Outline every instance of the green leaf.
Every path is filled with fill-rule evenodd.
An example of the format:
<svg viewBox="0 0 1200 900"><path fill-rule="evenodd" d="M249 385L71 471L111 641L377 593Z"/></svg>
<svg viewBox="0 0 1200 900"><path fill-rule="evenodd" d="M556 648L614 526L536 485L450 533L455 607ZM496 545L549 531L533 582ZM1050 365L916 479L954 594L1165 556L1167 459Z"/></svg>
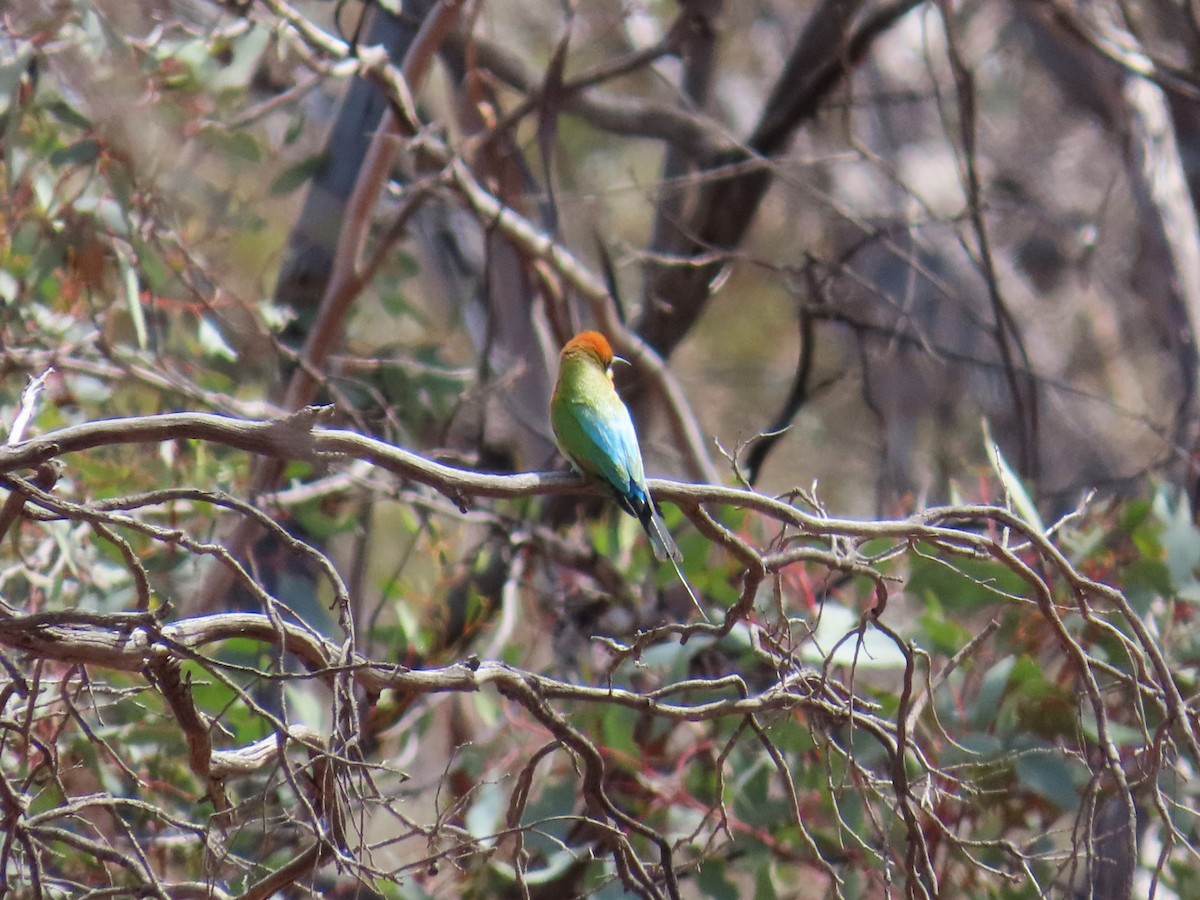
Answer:
<svg viewBox="0 0 1200 900"><path fill-rule="evenodd" d="M1145 498L1136 498L1129 501L1120 512L1120 528L1127 532L1132 532L1141 526L1149 517L1152 511L1152 502Z"/></svg>
<svg viewBox="0 0 1200 900"><path fill-rule="evenodd" d="M503 817L508 801L507 792L496 782L485 782L477 786L472 795L473 801L470 805L464 818L464 824L471 835L485 847L494 843L493 837L502 826Z"/></svg>
<svg viewBox="0 0 1200 900"><path fill-rule="evenodd" d="M1068 548L1071 560L1075 564L1088 559L1104 548L1110 539L1110 533L1106 528L1094 527L1081 532L1069 533L1063 536L1063 545Z"/></svg>
<svg viewBox="0 0 1200 900"><path fill-rule="evenodd" d="M294 514L309 536L320 541L325 541L338 535L350 533L362 527L362 509L352 504L346 504L339 506L313 501L301 505L294 510Z"/></svg>
<svg viewBox="0 0 1200 900"><path fill-rule="evenodd" d="M1141 730L1115 721L1110 717L1107 723L1107 737L1119 748L1137 748L1145 745L1146 739ZM1089 708L1085 708L1079 718L1079 723L1082 733L1093 743L1099 744L1099 736L1094 712Z"/></svg>
<svg viewBox="0 0 1200 900"><path fill-rule="evenodd" d="M813 638L802 645L799 655L808 662L823 663L828 656L837 665L853 665L861 669L878 669L903 668L907 661L903 650L890 638L868 623L865 632L845 638L847 634L859 628L859 617L845 607L833 601L825 601L819 613Z"/></svg>
<svg viewBox="0 0 1200 900"><path fill-rule="evenodd" d="M625 755L632 759L638 759L642 753L633 739L634 729L639 716L638 710L616 706L603 710L601 721L601 729L605 745L608 749Z"/></svg>
<svg viewBox="0 0 1200 900"><path fill-rule="evenodd" d="M201 316L197 336L201 348L208 356L233 362L238 359L237 353L225 340L222 334L212 322L208 316Z"/></svg>
<svg viewBox="0 0 1200 900"><path fill-rule="evenodd" d="M1196 571L1200 564L1200 532L1193 523L1190 505L1186 496L1181 496L1177 504L1167 514L1164 530L1160 538L1166 555L1166 565L1170 575L1172 585L1178 588L1194 580Z"/></svg>
<svg viewBox="0 0 1200 900"><path fill-rule="evenodd" d="M261 151L258 141L250 134L244 131L228 131L219 127L213 126L205 129L202 133L204 137L209 143L225 152L231 156L252 163L257 163L261 161Z"/></svg>
<svg viewBox="0 0 1200 900"><path fill-rule="evenodd" d="M100 197L90 204L85 198L75 205L78 210L86 210L90 205L92 214L101 226L114 234L125 236L129 235L131 229L127 208L121 206L113 197ZM144 264L141 256L137 257L139 268Z"/></svg>
<svg viewBox="0 0 1200 900"><path fill-rule="evenodd" d="M546 865L539 867L531 867L523 873L524 882L529 885L545 886L560 880L577 861L579 857L569 849L560 848L548 853ZM492 861L492 865L503 878L515 884L517 880L517 873L510 863L498 859Z"/></svg>
<svg viewBox="0 0 1200 900"><path fill-rule="evenodd" d="M937 597L927 593L926 600L926 611L919 620L931 649L949 655L953 655L971 640L972 634L965 626L955 619L947 616Z"/></svg>
<svg viewBox="0 0 1200 900"><path fill-rule="evenodd" d="M1020 479L1004 458L998 446L992 438L987 420L983 419L982 425L985 449L993 469L997 473L1012 509L1020 518L1040 534L1045 533L1045 527L1034 503L1025 489Z"/></svg>
<svg viewBox="0 0 1200 900"><path fill-rule="evenodd" d="M994 763L1004 752L1003 742L996 735L979 732L969 732L956 740L962 749L968 751L968 755L960 756L960 752L950 750L947 757L942 761L948 765L962 762L981 764Z"/></svg>
<svg viewBox="0 0 1200 900"><path fill-rule="evenodd" d="M740 900L741 892L727 877L727 865L724 859L715 858L704 861L696 875L696 886L702 896L711 900Z"/></svg>
<svg viewBox="0 0 1200 900"><path fill-rule="evenodd" d="M642 655L641 663L648 667L666 672L674 679L684 677L693 658L700 652L710 647L715 643L715 639L706 635L701 635L690 640L685 644L666 642L649 647Z"/></svg>
<svg viewBox="0 0 1200 900"><path fill-rule="evenodd" d="M142 281L151 293L164 293L173 276L165 262L157 251L155 247L148 243L136 239L131 242L138 261L138 270ZM126 233L130 230L127 221L122 231Z"/></svg>
<svg viewBox="0 0 1200 900"><path fill-rule="evenodd" d="M527 845L531 852L538 853L548 857L559 849L568 839L572 826L572 816L578 801L575 781L568 779L550 780L544 777L534 783L540 787L533 794L522 815L522 825L534 826L526 837ZM551 767L550 761L543 761L542 766Z"/></svg>
<svg viewBox="0 0 1200 900"><path fill-rule="evenodd" d="M318 153L309 156L283 170L274 180L270 186L269 193L276 196L288 194L302 186L327 165L329 157L324 153Z"/></svg>
<svg viewBox="0 0 1200 900"><path fill-rule="evenodd" d="M308 684L302 681L290 681L284 684L284 695L287 701L288 722L300 722L323 733L327 732L330 726L328 708L321 700L319 694Z"/></svg>
<svg viewBox="0 0 1200 900"><path fill-rule="evenodd" d="M955 614L1003 599L1000 594L1024 596L1028 593L1028 585L1012 570L991 559L941 558L936 549L922 546L922 555L913 558L906 590L918 596L932 595L951 613Z"/></svg>
<svg viewBox="0 0 1200 900"><path fill-rule="evenodd" d="M406 295L400 291L396 290L389 290L381 293L379 297L381 306L390 314L397 317L406 315L412 311L412 305Z"/></svg>
<svg viewBox="0 0 1200 900"><path fill-rule="evenodd" d="M1072 778L1072 770L1059 750L1049 749L1048 750L1022 754L1018 759L1015 767L1018 780L1026 789L1052 803L1067 812L1072 812L1078 807L1079 795Z"/></svg>
<svg viewBox="0 0 1200 900"><path fill-rule="evenodd" d="M91 120L61 99L56 99L46 104L46 110L62 124L81 129L88 129L92 127Z"/></svg>
<svg viewBox="0 0 1200 900"><path fill-rule="evenodd" d="M790 753L803 753L812 751L816 746L816 742L811 731L797 719L791 718L782 718L771 722L771 740L781 752Z"/></svg>
<svg viewBox="0 0 1200 900"><path fill-rule="evenodd" d="M767 863L763 863L758 869L755 879L755 885L754 900L778 900L778 894L775 889L774 882L771 872L771 866Z"/></svg>
<svg viewBox="0 0 1200 900"><path fill-rule="evenodd" d="M138 276L130 261L124 253L118 250L116 256L127 306L134 329L139 349L146 350L149 344L148 332L143 309L141 303Z"/></svg>
<svg viewBox="0 0 1200 900"><path fill-rule="evenodd" d="M20 286L18 281L11 273L6 270L0 269L0 301L6 305L13 303L16 299L20 291Z"/></svg>
<svg viewBox="0 0 1200 900"><path fill-rule="evenodd" d="M0 63L0 116L7 113L31 61L37 52L32 42L22 40L13 42L6 48L5 57ZM10 33L8 40L13 39Z"/></svg>
<svg viewBox="0 0 1200 900"><path fill-rule="evenodd" d="M1010 683L1014 689L1040 697L1057 690L1056 686L1047 680L1044 667L1031 657L1027 655L1021 655L1013 666L1010 678Z"/></svg>
<svg viewBox="0 0 1200 900"><path fill-rule="evenodd" d="M1147 613L1156 598L1169 596L1172 592L1171 587L1171 575L1165 563L1155 560L1143 558L1136 560L1126 567L1121 574L1121 586L1123 592L1136 611L1143 615Z"/></svg>
<svg viewBox="0 0 1200 900"><path fill-rule="evenodd" d="M294 111L293 116L289 124L284 137L283 143L288 146L293 145L296 141L304 132L307 123L307 119L302 111Z"/></svg>
<svg viewBox="0 0 1200 900"><path fill-rule="evenodd" d="M99 159L101 148L97 140L88 138L58 149L51 153L49 160L52 165L56 166L79 165L89 165Z"/></svg>
<svg viewBox="0 0 1200 900"><path fill-rule="evenodd" d="M1009 655L991 667L985 675L980 688L968 712L970 724L975 728L983 730L996 717L1017 658Z"/></svg>
<svg viewBox="0 0 1200 900"><path fill-rule="evenodd" d="M735 813L746 822L753 824L759 823L767 805L771 773L767 766L759 760L741 774L734 798Z"/></svg>

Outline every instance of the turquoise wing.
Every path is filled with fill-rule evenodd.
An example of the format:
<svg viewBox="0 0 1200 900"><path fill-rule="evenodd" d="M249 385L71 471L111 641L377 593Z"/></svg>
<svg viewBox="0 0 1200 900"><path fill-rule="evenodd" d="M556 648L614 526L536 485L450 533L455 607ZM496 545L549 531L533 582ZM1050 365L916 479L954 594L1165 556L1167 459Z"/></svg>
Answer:
<svg viewBox="0 0 1200 900"><path fill-rule="evenodd" d="M575 403L569 403L570 414L576 426L574 437L579 445L568 447L576 464L590 474L603 478L622 498L642 504L646 501L643 466L631 418L623 403L618 400L612 404Z"/></svg>

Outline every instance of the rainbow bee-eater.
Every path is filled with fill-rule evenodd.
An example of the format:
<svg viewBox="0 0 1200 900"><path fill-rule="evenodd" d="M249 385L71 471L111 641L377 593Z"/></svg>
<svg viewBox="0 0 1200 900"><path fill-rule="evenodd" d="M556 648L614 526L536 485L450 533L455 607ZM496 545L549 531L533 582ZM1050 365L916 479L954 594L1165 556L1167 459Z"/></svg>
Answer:
<svg viewBox="0 0 1200 900"><path fill-rule="evenodd" d="M679 562L681 556L658 511L646 483L642 458L630 413L616 392L613 382L613 362L626 362L615 355L607 339L596 331L584 331L572 338L561 351L558 379L551 400L551 423L559 449L579 472L608 486L623 510L637 518L648 536L657 560Z"/></svg>

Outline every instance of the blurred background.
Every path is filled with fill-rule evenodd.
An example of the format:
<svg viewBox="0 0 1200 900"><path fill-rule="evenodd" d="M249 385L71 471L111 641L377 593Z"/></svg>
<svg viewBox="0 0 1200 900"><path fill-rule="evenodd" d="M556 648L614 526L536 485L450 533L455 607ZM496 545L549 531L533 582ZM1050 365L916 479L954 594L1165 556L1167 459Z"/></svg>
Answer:
<svg viewBox="0 0 1200 900"><path fill-rule="evenodd" d="M1196 95L1188 70L1197 30L1185 4L924 3L520 3L469 5L469 32L446 45L419 97L423 127L467 156L499 198L598 272L604 259L629 325L669 362L700 425L706 451L752 452L758 434L787 429L752 469L757 485L771 493L818 482L825 502L843 514L895 513L973 488L983 456L981 417L1046 504L1070 507L1087 488L1125 492L1150 472L1184 476L1192 442L1197 275L1192 206ZM109 336L140 325L138 346L175 370L183 344L228 362L241 398L266 398L287 372L277 341L297 349L321 296L346 198L384 105L377 92L272 32L270 8L237 13L204 3L29 5L8 12L6 152L16 165L30 152L21 105L60 91L40 139L62 142L55 158L17 182L9 213L8 301L86 300ZM499 458L512 468L544 468L552 461L543 406L565 330L595 322L571 285L548 284L528 255L442 187L423 200L348 318L327 388L386 421L376 426L403 445ZM296 9L343 39L402 50L428 4L382 26L355 4L314 3ZM656 398L633 390L654 474L693 477L662 426ZM436 176L436 162L405 151L396 185ZM16 255L35 226L57 238L33 268ZM136 273L139 314L122 297L121 259ZM374 213L378 240L395 212L386 199Z"/></svg>
<svg viewBox="0 0 1200 900"><path fill-rule="evenodd" d="M330 403L330 421L448 463L499 473L560 468L546 416L560 346L576 329L599 326L634 364L617 381L637 420L650 476L751 486L841 518L893 518L948 502L1005 502L995 474L1008 466L1047 522L1090 496L1124 530L1097 571L1128 561L1129 536L1147 516L1174 532L1173 588L1194 584L1200 270L1195 200L1200 184L1200 15L1192 2L786 0L507 0L503 3L29 0L0 6L0 421L12 422L27 378L54 367L35 422L39 431L106 417L197 409L256 419ZM235 452L181 439L142 448L99 449L71 467L59 491L97 501L187 483L249 499L334 560L354 599L349 615L365 655L420 666L478 653L572 677L597 677L606 663L591 634L623 635L691 609L679 588L650 570L635 527L572 499L475 504L466 516L435 492L385 479L365 465L250 463ZM485 745L505 726L501 713L447 697L440 714L399 699L371 709L369 739L399 768L421 760L427 780L460 775L455 816L484 796ZM172 506L162 520L227 547L296 618L342 639L328 586L279 537L198 503ZM262 606L222 568L165 540L134 545L158 596L186 613ZM105 610L123 608L136 589L125 557L79 536L69 586L48 587L23 568L4 588L28 606L64 598ZM742 571L668 509L698 589L718 607L736 601ZM845 590L847 609L866 607L870 591L797 566L774 589L800 611ZM970 640L951 611L916 634L949 658ZM1053 792L1055 773L1028 775L1047 821L1080 800ZM725 524L757 547L785 540L768 525L731 514ZM690 652L670 664L711 674L731 668L727 650L711 660ZM1156 576L1135 581L1146 610L1169 593ZM1136 549L1163 567L1169 542L1158 530ZM304 703L277 685L256 696L271 710ZM388 90L384 58L401 68L412 92ZM979 700L986 667L963 692ZM614 563L578 562L585 547Z"/></svg>

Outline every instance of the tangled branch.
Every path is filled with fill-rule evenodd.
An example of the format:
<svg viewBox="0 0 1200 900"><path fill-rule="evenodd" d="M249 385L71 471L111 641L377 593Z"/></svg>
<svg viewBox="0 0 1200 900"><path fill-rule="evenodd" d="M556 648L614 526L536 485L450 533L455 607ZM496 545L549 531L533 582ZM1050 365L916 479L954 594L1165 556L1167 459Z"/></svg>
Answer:
<svg viewBox="0 0 1200 900"><path fill-rule="evenodd" d="M32 879L71 879L57 863L61 825L79 818L84 793L64 783L53 811L31 808L28 787L42 770L64 779L53 737L74 722L84 740L146 790L152 783L122 745L102 736L103 708L162 697L161 717L177 727L197 802L208 803L219 846L163 813L135 807L161 833L201 836L205 871L251 874L243 896L262 896L315 875L332 859L365 879L395 879L415 869L382 867L362 825L367 810L378 806L406 824L409 835L438 847L433 857L490 859L515 834L513 877L522 885L530 864L525 843L539 828L523 819L530 785L513 794L505 828L484 841L444 816L427 825L411 821L384 799L375 778L407 780L394 768L369 761L380 731L363 731L382 706L428 715L439 696L485 696L492 688L548 740L526 769L561 750L578 773L579 818L626 888L645 897L674 897L738 824L718 795L700 804L705 842L646 820L615 776L625 767L579 718L589 710L622 711L665 729L696 728L694 754L704 745L703 730L734 727L714 765L721 782L747 728L785 787L803 844L796 851L841 897L844 877L806 827L806 804L794 781L798 759L776 743L784 722L800 722L852 786L876 807L876 839L854 835L866 857L896 857L909 896L937 896L940 870L954 856L982 865L982 854L1000 853L999 871L1032 873L1044 856L1034 841L970 841L946 826L945 802L968 802L983 782L943 760L946 724L931 718L948 686L996 629L992 626L941 665L908 638L889 603L893 561L929 555L951 570L989 559L1016 577L1020 592L979 579L975 585L1046 627L1067 665L1095 740L1066 751L1089 769L1091 806L1122 797L1121 834L1134 839L1134 793L1177 754L1200 759L1195 723L1158 642L1124 595L1081 574L1051 539L1003 507L945 506L896 521L847 521L747 490L655 480L654 495L679 507L705 538L737 561L737 592L718 623L650 623L626 639L596 636L608 664L595 681L552 677L519 665L467 656L445 665L399 665L364 653L343 615L343 638L322 635L264 587L257 571L238 568L261 610L176 619L143 596L131 611L43 610L6 603L0 613L0 660L4 661L6 862ZM70 466L78 453L136 443L190 440L258 455L338 466L358 460L400 478L412 503L430 488L464 511L485 498L514 499L591 490L572 476L553 474L490 475L445 465L372 438L319 425L321 409L276 419L252 421L188 412L84 423L0 449L0 474L32 523L79 522L124 542L129 570L142 566L123 532L239 566L231 556L146 518L174 502L221 503L242 515L257 515L253 506L186 488L104 500L73 501L16 474L53 461ZM172 880L144 840L129 832L127 798L101 791L89 835L74 835L67 844L91 851L109 873L165 895L193 890ZM796 566L837 579L865 579L871 598L858 622L810 655L822 617L798 617L783 586ZM245 824L243 804L264 778L299 807L287 820L303 839L273 868L239 857L230 841ZM661 646L718 646L738 635L748 643L750 664L726 675L671 677L637 687L639 661ZM196 696L201 676L269 733L239 743L223 724L233 709L205 709ZM896 704L873 701L869 665L882 637L902 664ZM280 687L306 683L337 702L324 727L298 719ZM1093 824L1086 818L1062 860L1095 859ZM759 528L732 530L715 511L734 508L759 518ZM1125 702L1136 702L1143 723L1143 746L1130 747ZM333 566L325 565L335 608L353 605ZM567 556L547 543L541 552L587 567L593 556ZM325 556L279 532L299 554ZM1095 633L1125 656L1097 652ZM765 584L772 584L776 610L763 605ZM901 846L890 850L893 813ZM761 550L748 534L772 535ZM877 762L854 735L874 744ZM540 537L512 536L536 548Z"/></svg>

